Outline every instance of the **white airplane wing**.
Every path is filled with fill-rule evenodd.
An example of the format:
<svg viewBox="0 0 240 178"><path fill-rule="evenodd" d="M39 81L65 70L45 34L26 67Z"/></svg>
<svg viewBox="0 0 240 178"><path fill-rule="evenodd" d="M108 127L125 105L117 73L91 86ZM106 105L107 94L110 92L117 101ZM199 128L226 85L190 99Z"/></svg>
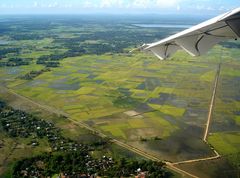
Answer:
<svg viewBox="0 0 240 178"><path fill-rule="evenodd" d="M169 57L179 49L183 49L191 55L194 56L198 56L203 54L207 52L213 46L221 41L240 38L240 7L238 8L209 20L192 27L176 34L157 42L149 44L145 44L141 49L146 52L151 52L156 56L161 59L165 59Z"/></svg>

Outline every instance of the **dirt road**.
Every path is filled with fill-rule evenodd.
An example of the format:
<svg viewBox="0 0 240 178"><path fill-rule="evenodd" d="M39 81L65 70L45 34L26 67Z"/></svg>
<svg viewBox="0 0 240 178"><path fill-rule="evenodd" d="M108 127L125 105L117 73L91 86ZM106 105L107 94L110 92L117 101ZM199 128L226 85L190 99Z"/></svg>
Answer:
<svg viewBox="0 0 240 178"><path fill-rule="evenodd" d="M221 68L221 64L219 64L216 75L213 88L213 91L210 104L209 109L208 117L205 130L203 140L205 142L207 142L207 138L209 131L209 127L212 116L213 109L214 105L215 98L216 96L216 92L218 84L220 74Z"/></svg>

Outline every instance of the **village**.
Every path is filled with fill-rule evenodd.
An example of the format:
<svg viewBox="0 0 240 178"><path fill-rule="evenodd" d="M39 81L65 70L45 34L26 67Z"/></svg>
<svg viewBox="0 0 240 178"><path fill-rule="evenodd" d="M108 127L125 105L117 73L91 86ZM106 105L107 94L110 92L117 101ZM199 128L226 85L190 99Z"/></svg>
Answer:
<svg viewBox="0 0 240 178"><path fill-rule="evenodd" d="M0 122L3 129L8 135L9 137L16 138L31 138L29 145L35 148L39 146L39 140L46 138L51 148L51 151L40 155L28 158L25 158L16 162L13 169L13 177L47 177L50 175L56 175L59 177L86 177L117 176L126 175L124 176L149 177L153 177L157 175L166 176L170 176L171 174L164 170L164 163L144 160L139 161L137 160L127 160L125 157L115 161L112 157L103 155L99 158L94 158L90 153L100 149L98 147L108 143L104 140L101 142L96 140L96 143L88 144L79 143L63 136L59 128L55 127L53 123L48 122L33 115L20 110L16 110L8 105L4 102L0 100Z"/></svg>

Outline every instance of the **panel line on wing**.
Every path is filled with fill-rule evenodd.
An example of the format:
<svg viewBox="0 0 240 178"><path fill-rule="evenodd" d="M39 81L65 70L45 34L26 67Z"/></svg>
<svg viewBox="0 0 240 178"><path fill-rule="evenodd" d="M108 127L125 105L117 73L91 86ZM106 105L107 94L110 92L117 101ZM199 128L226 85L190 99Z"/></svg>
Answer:
<svg viewBox="0 0 240 178"><path fill-rule="evenodd" d="M167 51L170 44L166 44L165 47L166 45L165 50L165 56L167 59L168 55L167 57Z"/></svg>
<svg viewBox="0 0 240 178"><path fill-rule="evenodd" d="M203 39L204 35L202 35L197 41L195 45L195 47L199 54L200 55L199 47L198 46L200 41Z"/></svg>

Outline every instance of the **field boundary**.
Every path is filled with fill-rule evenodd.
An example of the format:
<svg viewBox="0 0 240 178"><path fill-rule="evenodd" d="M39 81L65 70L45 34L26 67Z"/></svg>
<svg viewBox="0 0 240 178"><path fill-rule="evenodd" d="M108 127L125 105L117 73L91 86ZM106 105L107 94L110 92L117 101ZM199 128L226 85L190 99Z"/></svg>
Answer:
<svg viewBox="0 0 240 178"><path fill-rule="evenodd" d="M27 97L21 95L10 89L6 87L1 87L11 94L21 99L31 103L36 106L44 110L57 115L66 117L66 119L86 129L103 138L110 138L110 142L118 145L128 150L138 154L139 155L151 160L156 161L164 162L165 163L167 168L182 175L184 177L188 176L186 177L198 178L198 177L186 171L179 168L175 167L173 163L161 160L155 156L145 152L139 149L122 142L116 139L112 138L108 136L96 129L91 127L84 123L80 121L77 121L69 117L69 114L52 107L41 104Z"/></svg>
<svg viewBox="0 0 240 178"><path fill-rule="evenodd" d="M187 164L197 162L212 160L217 159L221 157L219 153L214 149L213 150L215 156L214 156L203 158L188 160L177 162L172 163L170 162L164 161L151 154L145 152L139 149L120 141L116 139L110 137L98 130L80 121L77 121L71 118L68 113L64 112L53 107L41 104L27 97L21 95L17 93L13 90L9 88L5 87L1 87L5 89L6 89L9 93L24 100L29 102L51 113L53 113L59 116L64 116L68 120L86 129L103 138L110 138L110 140L109 141L137 154L151 160L156 161L160 161L165 163L167 168L171 170L181 174L184 178L186 176L194 178L198 178L198 176L192 174L184 170L177 167L175 166L182 164ZM209 107L209 111L205 130L204 135L202 140L207 144L210 146L207 140L209 129L210 122L212 117L212 113L214 105L219 78L221 69L221 62L218 66L215 79L214 82L213 90L211 100Z"/></svg>
<svg viewBox="0 0 240 178"><path fill-rule="evenodd" d="M211 100L209 106L209 110L207 119L206 126L202 140L208 145L210 146L207 139L208 137L209 131L209 127L212 119L212 115L214 107L214 106L216 95L219 80L221 69L221 63L219 63L216 74L213 86L213 90ZM214 156L203 158L188 160L172 163L172 165L176 165L185 164L194 163L204 161L206 161L218 159L222 156L212 147L211 147L215 155L216 156Z"/></svg>

